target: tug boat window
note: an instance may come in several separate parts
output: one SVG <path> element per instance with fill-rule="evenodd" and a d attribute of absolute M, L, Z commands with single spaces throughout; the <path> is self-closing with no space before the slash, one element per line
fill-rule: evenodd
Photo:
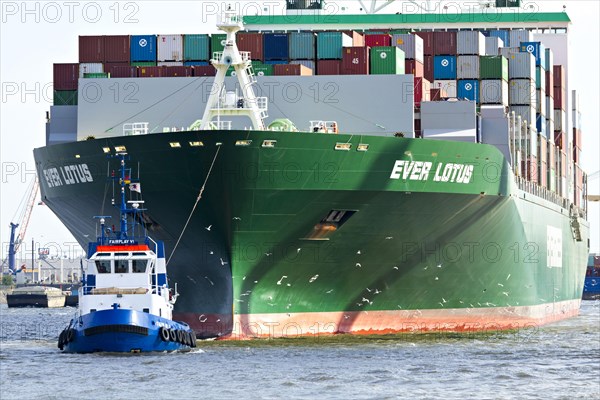
<path fill-rule="evenodd" d="M 111 264 L 110 260 L 96 260 L 95 262 L 96 268 L 99 274 L 108 273 L 112 272 L 111 271 Z"/>
<path fill-rule="evenodd" d="M 128 273 L 128 260 L 115 260 L 115 273 Z"/>
<path fill-rule="evenodd" d="M 132 260 L 132 272 L 135 273 L 145 273 L 146 271 L 148 260 Z"/>

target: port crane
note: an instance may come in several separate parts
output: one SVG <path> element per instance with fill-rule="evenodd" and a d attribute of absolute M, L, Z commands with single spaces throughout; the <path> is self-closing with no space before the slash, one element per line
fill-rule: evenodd
<path fill-rule="evenodd" d="M 39 184 L 37 174 L 35 177 L 26 193 L 21 201 L 18 210 L 22 210 L 17 220 L 19 222 L 17 223 L 10 222 L 10 239 L 7 258 L 2 263 L 1 267 L 3 268 L 8 260 L 8 265 L 9 273 L 16 274 L 15 257 L 24 239 L 26 231 L 28 226 L 39 189 Z M 21 227 L 20 228 L 17 234 L 17 227 Z"/>

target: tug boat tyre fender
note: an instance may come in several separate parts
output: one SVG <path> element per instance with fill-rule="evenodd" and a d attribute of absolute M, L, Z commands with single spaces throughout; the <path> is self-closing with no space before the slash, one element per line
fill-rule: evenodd
<path fill-rule="evenodd" d="M 74 329 L 68 329 L 66 335 L 66 343 L 68 343 L 74 340 L 75 334 L 75 333 Z"/>
<path fill-rule="evenodd" d="M 58 348 L 61 350 L 63 350 L 64 347 L 65 335 L 66 337 L 64 329 L 60 334 L 59 336 L 58 343 Z"/>
<path fill-rule="evenodd" d="M 169 329 L 169 331 L 170 341 L 171 341 L 175 342 L 177 338 L 176 331 L 173 329 Z"/>
<path fill-rule="evenodd" d="M 159 332 L 161 339 L 166 342 L 170 340 L 170 334 L 168 329 L 164 327 L 160 327 Z"/>
<path fill-rule="evenodd" d="M 176 330 L 177 342 L 183 344 L 185 344 L 184 341 L 183 331 L 181 330 Z"/>
<path fill-rule="evenodd" d="M 194 332 L 192 331 L 189 332 L 190 346 L 194 348 L 196 347 L 196 336 Z"/>

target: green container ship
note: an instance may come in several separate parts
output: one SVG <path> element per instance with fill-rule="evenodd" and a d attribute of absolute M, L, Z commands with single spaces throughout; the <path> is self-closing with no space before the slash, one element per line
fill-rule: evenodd
<path fill-rule="evenodd" d="M 344 333 L 381 334 L 400 332 L 465 332 L 528 328 L 578 314 L 588 254 L 589 227 L 583 207 L 533 181 L 527 152 L 535 147 L 531 127 L 515 128 L 515 120 L 502 113 L 510 132 L 508 146 L 428 137 L 416 138 L 408 134 L 385 135 L 345 133 L 339 121 L 315 120 L 307 131 L 297 131 L 289 121 L 276 121 L 265 127 L 266 102 L 249 90 L 232 99 L 229 92 L 217 91 L 208 98 L 204 117 L 189 129 L 142 135 L 114 135 L 34 149 L 43 199 L 81 243 L 96 229 L 90 215 L 117 215 L 110 203 L 115 196 L 107 178 L 118 169 L 118 162 L 106 156 L 127 152 L 130 165 L 140 165 L 131 171 L 131 179 L 142 182 L 127 195 L 150 202 L 153 208 L 141 218 L 153 237 L 165 241 L 171 278 L 180 294 L 173 317 L 187 322 L 200 337 L 232 338 L 279 337 Z M 239 84 L 254 82 L 248 56 L 227 45 L 213 55 L 217 83 L 224 82 L 227 69 L 234 68 Z M 237 16 L 226 12 L 218 27 L 227 32 L 230 44 L 243 24 Z M 230 129 L 228 118 L 249 117 L 254 127 L 248 130 Z M 421 117 L 436 114 L 423 102 Z M 480 137 L 486 138 L 485 123 Z"/>

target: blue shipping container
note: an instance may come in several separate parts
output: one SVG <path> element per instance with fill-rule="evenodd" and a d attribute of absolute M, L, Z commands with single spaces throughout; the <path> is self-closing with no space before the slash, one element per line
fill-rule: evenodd
<path fill-rule="evenodd" d="M 284 33 L 266 33 L 263 35 L 264 45 L 263 54 L 265 60 L 287 60 L 289 51 L 289 43 L 288 34 Z"/>
<path fill-rule="evenodd" d="M 480 102 L 479 97 L 479 80 L 470 79 L 466 80 L 457 80 L 457 98 L 470 100 L 478 103 Z"/>
<path fill-rule="evenodd" d="M 537 66 L 545 66 L 546 62 L 545 61 L 545 48 L 541 42 L 521 42 L 520 49 L 521 52 L 527 52 L 532 53 L 535 57 Z"/>
<path fill-rule="evenodd" d="M 546 118 L 542 115 L 538 113 L 537 115 L 536 113 L 536 128 L 539 134 L 540 134 L 544 137 L 547 138 L 546 125 Z"/>
<path fill-rule="evenodd" d="M 453 80 L 457 78 L 456 56 L 434 56 L 434 80 Z"/>
<path fill-rule="evenodd" d="M 186 61 L 182 64 L 185 66 L 206 66 L 210 65 L 209 62 L 205 61 Z"/>
<path fill-rule="evenodd" d="M 269 65 L 287 64 L 288 64 L 288 61 L 284 60 L 268 60 L 263 63 Z"/>
<path fill-rule="evenodd" d="M 504 47 L 510 47 L 510 40 L 509 31 L 505 30 L 491 30 L 489 34 L 490 37 L 496 37 L 501 38 L 504 44 Z"/>
<path fill-rule="evenodd" d="M 315 33 L 311 32 L 291 32 L 289 35 L 289 59 L 294 60 L 314 60 L 315 56 L 315 47 L 316 37 Z"/>
<path fill-rule="evenodd" d="M 157 39 L 155 35 L 132 35 L 130 38 L 130 58 L 131 62 L 141 62 L 156 61 Z"/>

